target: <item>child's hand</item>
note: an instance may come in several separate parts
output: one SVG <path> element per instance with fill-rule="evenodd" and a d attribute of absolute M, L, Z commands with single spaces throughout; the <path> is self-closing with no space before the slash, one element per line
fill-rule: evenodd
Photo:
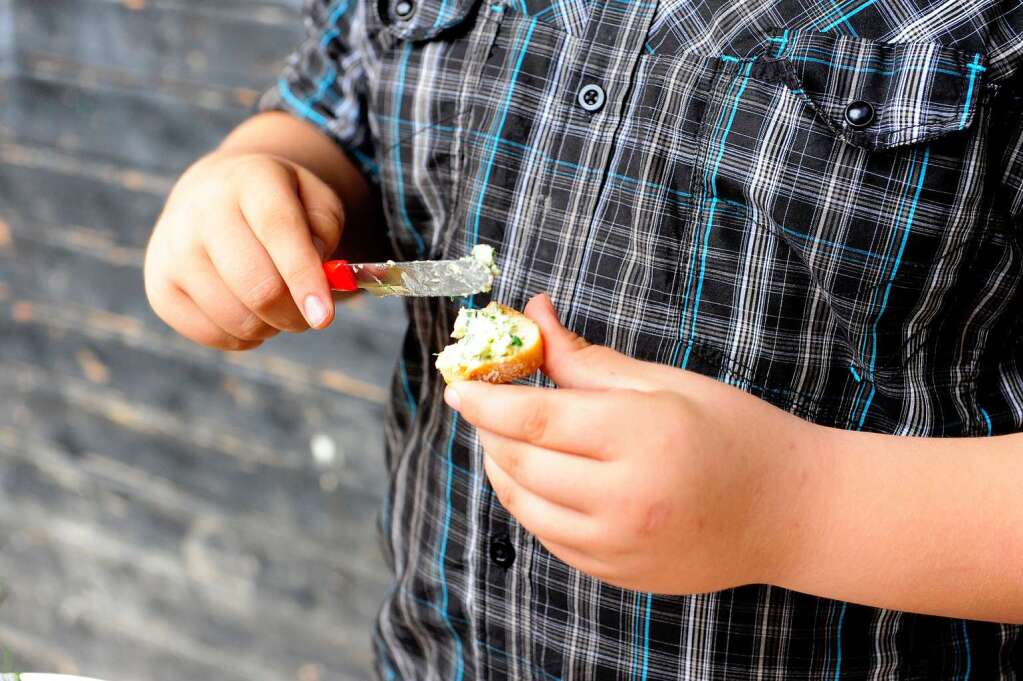
<path fill-rule="evenodd" d="M 559 386 L 559 390 L 468 382 L 451 384 L 445 396 L 476 429 L 485 452 L 485 468 L 500 502 L 554 554 L 579 570 L 621 587 L 664 593 L 696 593 L 769 580 L 780 567 L 779 535 L 791 529 L 792 505 L 784 490 L 800 477 L 794 451 L 812 446 L 815 427 L 739 390 L 697 374 L 629 358 L 604 347 L 589 345 L 560 325 L 546 296 L 533 299 L 524 311 L 541 326 L 545 345 L 545 371 Z"/>
<path fill-rule="evenodd" d="M 146 253 L 145 280 L 147 294 L 154 312 L 179 333 L 199 343 L 226 350 L 248 350 L 281 331 L 297 332 L 329 325 L 333 315 L 332 297 L 320 263 L 336 249 L 344 222 L 343 206 L 334 191 L 307 169 L 281 158 L 269 155 L 212 153 L 192 166 L 177 183 L 154 230 Z"/>

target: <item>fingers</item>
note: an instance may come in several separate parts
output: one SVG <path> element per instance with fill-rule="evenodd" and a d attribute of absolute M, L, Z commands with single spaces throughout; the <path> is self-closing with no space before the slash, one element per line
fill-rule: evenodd
<path fill-rule="evenodd" d="M 265 340 L 277 334 L 279 330 L 267 324 L 248 308 L 236 297 L 222 280 L 208 259 L 200 259 L 198 263 L 182 277 L 182 290 L 201 311 L 206 318 L 214 323 L 227 334 L 243 341 L 260 341 Z"/>
<path fill-rule="evenodd" d="M 300 332 L 308 329 L 309 325 L 294 303 L 287 286 L 269 255 L 256 238 L 240 214 L 228 215 L 221 219 L 219 224 L 204 231 L 205 249 L 219 276 L 237 299 L 267 324 L 283 331 Z"/>
<path fill-rule="evenodd" d="M 582 550 L 537 537 L 546 550 L 562 562 L 586 574 L 601 580 L 606 571 L 605 564 Z"/>
<path fill-rule="evenodd" d="M 234 349 L 248 347 L 280 330 L 296 332 L 328 326 L 333 317 L 333 303 L 321 265 L 322 257 L 337 248 L 344 216 L 340 201 L 331 189 L 309 171 L 278 158 L 259 154 L 212 154 L 192 166 L 176 184 L 149 240 L 144 269 L 147 294 L 157 314 L 184 334 L 203 344 Z"/>
<path fill-rule="evenodd" d="M 519 441 L 528 442 L 540 447 L 601 459 L 614 458 L 616 445 L 608 435 L 608 426 L 624 418 L 630 394 L 624 391 L 596 391 L 542 388 L 516 385 L 496 385 L 473 381 L 463 381 L 448 386 L 444 398 L 468 421 L 477 427 Z"/>
<path fill-rule="evenodd" d="M 227 333 L 220 327 L 209 319 L 191 299 L 181 290 L 174 287 L 169 287 L 152 296 L 154 310 L 163 321 L 180 334 L 198 344 L 227 351 L 241 351 L 256 348 L 262 344 L 263 340 L 242 340 Z"/>
<path fill-rule="evenodd" d="M 297 182 L 299 197 L 304 207 L 309 226 L 314 238 L 314 245 L 323 260 L 329 259 L 338 248 L 345 220 L 343 205 L 335 192 L 317 176 L 304 168 L 297 167 Z"/>
<path fill-rule="evenodd" d="M 598 463 L 591 459 L 541 448 L 528 443 L 516 441 L 486 430 L 479 430 L 478 435 L 485 452 L 514 482 L 539 497 L 564 507 L 585 513 L 593 511 L 600 505 L 601 499 L 595 497 L 593 481 L 602 472 Z"/>
<path fill-rule="evenodd" d="M 266 251 L 284 282 L 292 299 L 311 328 L 325 328 L 333 319 L 330 290 L 322 266 L 323 256 L 332 242 L 335 246 L 341 229 L 339 222 L 331 229 L 329 225 L 331 218 L 325 207 L 321 193 L 317 192 L 312 181 L 303 182 L 306 200 L 313 202 L 316 210 L 315 224 L 329 240 L 313 232 L 300 196 L 298 174 L 294 169 L 278 164 L 261 167 L 262 176 L 259 191 L 246 191 L 240 197 L 240 209 L 248 225 Z M 322 240 L 324 252 L 321 256 L 313 240 L 314 235 Z M 335 217 L 340 220 L 340 212 Z"/>
<path fill-rule="evenodd" d="M 544 358 L 543 371 L 560 387 L 595 389 L 625 388 L 644 391 L 668 389 L 667 380 L 671 371 L 665 367 L 633 359 L 604 346 L 590 344 L 583 338 L 564 327 L 559 320 L 549 297 L 545 294 L 538 294 L 530 300 L 524 310 L 524 314 L 534 320 L 540 328 L 544 343 Z"/>
<path fill-rule="evenodd" d="M 499 501 L 509 513 L 513 515 L 520 524 L 542 541 L 550 540 L 572 548 L 583 549 L 593 541 L 598 528 L 594 520 L 582 513 L 553 503 L 534 494 L 520 485 L 505 472 L 500 467 L 491 457 L 484 457 L 484 468 Z"/>

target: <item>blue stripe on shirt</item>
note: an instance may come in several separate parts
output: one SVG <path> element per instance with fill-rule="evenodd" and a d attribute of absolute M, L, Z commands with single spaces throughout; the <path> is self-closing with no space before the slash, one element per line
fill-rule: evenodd
<path fill-rule="evenodd" d="M 416 245 L 416 252 L 420 258 L 424 257 L 426 252 L 425 243 L 422 237 L 414 227 L 408 214 L 404 189 L 404 170 L 401 157 L 401 143 L 392 144 L 392 149 L 394 170 L 393 175 L 396 194 L 396 200 L 403 229 L 414 238 Z M 397 80 L 394 91 L 394 106 L 395 120 L 400 116 L 403 99 L 408 64 L 413 45 L 412 41 L 406 41 L 400 59 Z M 400 139 L 400 129 L 396 121 L 393 132 L 395 139 Z"/>
<path fill-rule="evenodd" d="M 455 649 L 455 656 L 454 681 L 461 681 L 464 673 L 464 659 L 461 639 L 453 627 L 448 611 L 449 596 L 444 562 L 446 558 L 452 517 L 452 493 L 454 473 L 453 450 L 457 432 L 458 413 L 453 411 L 450 423 L 450 434 L 446 450 L 445 502 L 444 509 L 444 516 L 438 553 L 436 567 L 441 589 L 442 602 L 438 608 L 446 628 L 454 641 Z"/>
<path fill-rule="evenodd" d="M 929 158 L 929 146 L 924 151 L 913 198 L 907 217 L 902 239 L 891 274 L 888 278 L 879 312 L 875 318 L 872 329 L 872 350 L 870 362 L 870 373 L 873 377 L 877 356 L 877 334 L 878 324 L 887 306 L 893 282 L 898 272 L 915 216 L 927 169 Z M 877 388 L 872 384 L 870 394 L 866 401 L 857 427 L 862 428 Z"/>
<path fill-rule="evenodd" d="M 705 230 L 700 265 L 700 272 L 694 299 L 694 303 L 688 343 L 681 365 L 682 368 L 686 368 L 694 342 L 701 298 L 706 269 L 706 261 L 710 243 L 710 235 L 713 227 L 714 215 L 719 199 L 717 195 L 717 177 L 721 161 L 725 154 L 725 145 L 736 115 L 740 101 L 748 83 L 753 62 L 746 64 L 739 89 L 735 96 L 728 120 L 720 138 L 718 154 L 716 158 L 709 184 L 712 193 L 712 197 Z"/>

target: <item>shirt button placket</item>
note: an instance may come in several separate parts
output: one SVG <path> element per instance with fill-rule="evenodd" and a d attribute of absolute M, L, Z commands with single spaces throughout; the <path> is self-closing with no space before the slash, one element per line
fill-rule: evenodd
<path fill-rule="evenodd" d="M 576 187 L 547 193 L 549 211 L 538 230 L 578 229 L 580 242 L 588 237 L 600 198 L 600 187 L 591 179 L 605 174 L 600 172 L 610 163 L 617 143 L 612 132 L 621 124 L 622 99 L 628 92 L 658 3 L 652 0 L 587 0 L 590 11 L 584 35 L 569 49 L 564 65 L 564 87 L 551 94 L 558 99 L 548 118 L 542 119 L 546 134 L 539 136 L 542 152 L 551 155 L 551 168 L 564 164 L 585 165 L 591 172 L 578 179 Z M 532 579 L 547 580 L 541 575 L 516 576 L 516 571 L 532 569 L 534 563 L 544 560 L 534 555 L 534 544 L 522 530 L 512 530 L 514 520 L 503 520 L 494 497 L 479 553 L 487 592 L 476 604 L 482 622 L 481 681 L 509 678 L 538 678 L 535 670 L 544 668 L 533 657 L 552 647 L 548 640 L 530 647 L 529 642 L 537 640 L 537 630 L 521 623 L 534 621 L 534 615 L 526 611 L 540 604 L 530 596 Z M 573 300 L 577 278 L 567 276 L 554 279 L 554 294 Z M 554 589 L 570 600 L 574 597 L 568 585 L 545 581 L 541 588 Z M 526 651 L 514 660 L 500 652 L 517 647 Z M 550 46 L 538 45 L 536 62 L 542 62 Z M 553 176 L 543 178 L 543 184 L 558 185 Z M 524 537 L 516 548 L 511 536 Z M 509 664 L 517 671 L 509 673 Z"/>

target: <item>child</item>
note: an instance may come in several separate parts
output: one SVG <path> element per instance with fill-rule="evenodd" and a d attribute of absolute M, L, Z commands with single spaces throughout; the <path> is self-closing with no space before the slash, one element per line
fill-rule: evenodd
<path fill-rule="evenodd" d="M 1023 210 L 1023 70 L 1023 6 L 1009 1 L 803 0 L 661 0 L 313 0 L 307 4 L 308 37 L 257 114 L 181 177 L 153 234 L 146 262 L 146 288 L 155 311 L 183 336 L 230 351 L 253 348 L 277 333 L 329 326 L 333 304 L 319 262 L 337 251 L 350 259 L 386 233 L 395 259 L 458 258 L 479 242 L 496 246 L 503 271 L 491 296 L 537 320 L 546 342 L 545 375 L 528 385 L 456 384 L 447 391 L 433 364 L 459 307 L 487 300 L 408 299 L 410 323 L 386 421 L 391 502 L 383 523 L 396 580 L 375 629 L 379 675 L 387 679 L 1008 679 L 1020 672 L 1023 613 L 1023 368 L 1021 214 Z"/>

